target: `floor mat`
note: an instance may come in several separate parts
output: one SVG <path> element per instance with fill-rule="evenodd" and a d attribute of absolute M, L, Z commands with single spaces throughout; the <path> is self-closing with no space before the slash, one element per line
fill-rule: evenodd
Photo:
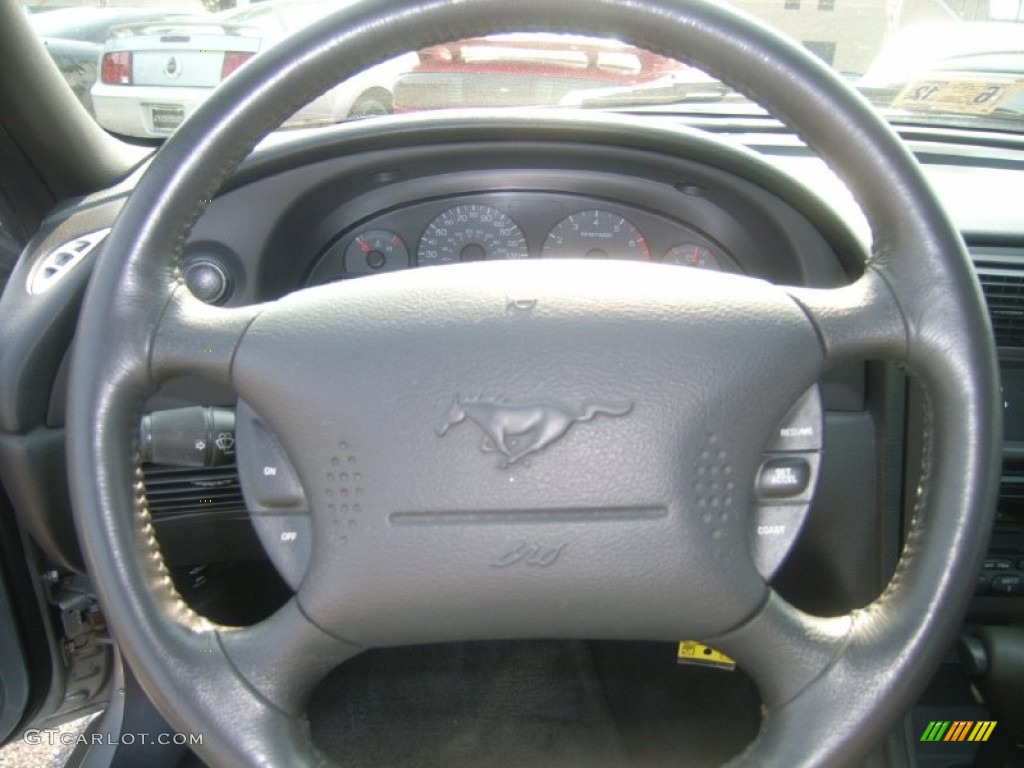
<path fill-rule="evenodd" d="M 623 741 L 613 720 L 588 646 L 585 642 L 513 641 L 459 644 L 369 651 L 332 673 L 315 691 L 308 707 L 315 743 L 341 765 L 405 768 L 494 768 L 579 768 L 615 768 L 630 763 Z"/>
<path fill-rule="evenodd" d="M 720 669 L 677 664 L 677 646 L 669 643 L 592 642 L 591 646 L 612 713 L 630 754 L 630 768 L 703 768 L 722 765 L 739 753 L 755 738 L 760 726 L 760 699 L 755 684 L 742 670 L 726 671 Z"/>

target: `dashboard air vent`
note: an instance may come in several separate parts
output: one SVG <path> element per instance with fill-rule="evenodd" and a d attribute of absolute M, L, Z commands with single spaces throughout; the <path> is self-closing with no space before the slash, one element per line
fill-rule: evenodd
<path fill-rule="evenodd" d="M 1005 470 L 1001 481 L 1000 498 L 1010 499 L 1019 503 L 1024 503 L 1024 472 L 1017 470 Z"/>
<path fill-rule="evenodd" d="M 1000 517 L 1006 519 L 1013 519 L 1024 523 L 1024 470 L 1004 468 L 1000 488 L 998 505 Z"/>
<path fill-rule="evenodd" d="M 242 495 L 237 469 L 233 464 L 206 469 L 186 468 L 155 464 L 143 464 L 147 502 L 154 518 L 216 512 L 245 512 L 246 508 Z"/>
<path fill-rule="evenodd" d="M 78 263 L 104 239 L 111 229 L 107 228 L 83 235 L 54 249 L 31 271 L 27 287 L 30 294 L 38 295 L 48 290 L 73 267 Z"/>
<path fill-rule="evenodd" d="M 999 347 L 1024 349 L 1024 259 L 1021 254 L 1014 257 L 988 255 L 980 258 L 975 254 L 975 267 L 987 303 L 996 341 Z"/>

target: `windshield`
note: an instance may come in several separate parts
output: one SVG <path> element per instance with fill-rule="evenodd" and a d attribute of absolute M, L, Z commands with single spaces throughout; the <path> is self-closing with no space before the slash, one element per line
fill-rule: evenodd
<path fill-rule="evenodd" d="M 296 113 L 282 128 L 327 124 L 388 114 L 468 107 L 495 109 L 528 106 L 662 112 L 706 118 L 764 119 L 762 111 L 739 94 L 698 69 L 614 40 L 551 34 L 510 34 L 458 40 L 408 53 L 339 84 Z M 876 105 L 889 121 L 1018 132 L 1024 127 L 1024 0 L 737 0 L 735 6 L 764 20 L 829 64 Z M 32 23 L 75 94 L 103 128 L 128 140 L 157 143 L 173 133 L 225 79 L 273 45 L 352 0 L 171 0 L 156 6 L 130 0 L 101 7 L 69 7 L 75 0 L 50 0 L 26 8 Z"/>

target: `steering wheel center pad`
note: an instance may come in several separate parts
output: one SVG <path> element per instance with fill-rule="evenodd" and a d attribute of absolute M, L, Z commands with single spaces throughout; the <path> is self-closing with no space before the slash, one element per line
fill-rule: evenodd
<path fill-rule="evenodd" d="M 242 340 L 233 367 L 234 387 L 285 446 L 313 508 L 313 558 L 297 599 L 317 625 L 363 645 L 520 636 L 700 638 L 723 632 L 748 618 L 766 597 L 766 588 L 749 555 L 747 532 L 755 475 L 773 428 L 821 372 L 822 346 L 804 311 L 782 290 L 762 281 L 655 264 L 541 261 L 459 265 L 330 285 L 276 303 L 257 318 Z"/>

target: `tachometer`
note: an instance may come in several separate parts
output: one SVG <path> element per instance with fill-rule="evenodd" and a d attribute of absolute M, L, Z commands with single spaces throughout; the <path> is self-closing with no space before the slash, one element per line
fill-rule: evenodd
<path fill-rule="evenodd" d="M 633 224 L 620 215 L 604 210 L 588 210 L 573 214 L 559 222 L 549 233 L 542 250 L 542 257 L 606 258 L 640 260 L 650 260 L 650 249 L 644 236 Z"/>
<path fill-rule="evenodd" d="M 475 204 L 468 204 L 455 207 L 437 216 L 428 226 L 421 237 L 417 251 L 417 261 L 420 266 L 472 261 L 528 258 L 527 243 L 518 225 L 509 217 L 494 207 Z"/>

